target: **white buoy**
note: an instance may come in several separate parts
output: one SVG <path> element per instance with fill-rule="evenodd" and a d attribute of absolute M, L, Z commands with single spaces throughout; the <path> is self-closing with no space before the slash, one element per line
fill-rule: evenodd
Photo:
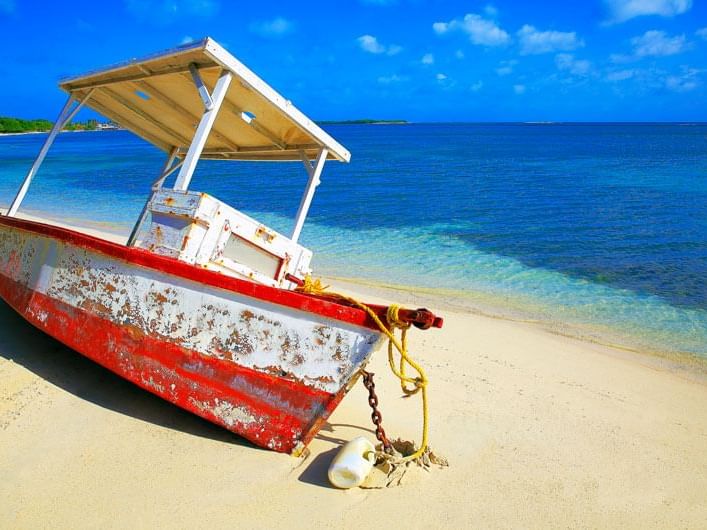
<path fill-rule="evenodd" d="M 371 442 L 364 437 L 358 437 L 351 440 L 342 447 L 330 465 L 328 472 L 328 476 L 331 484 L 338 488 L 347 489 L 361 485 L 371 471 L 376 460 L 375 453 L 375 448 Z"/>

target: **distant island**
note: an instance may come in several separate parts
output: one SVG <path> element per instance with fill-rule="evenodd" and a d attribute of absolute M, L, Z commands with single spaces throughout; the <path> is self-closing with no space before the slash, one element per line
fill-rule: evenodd
<path fill-rule="evenodd" d="M 350 125 L 355 124 L 378 125 L 387 125 L 408 124 L 409 122 L 405 120 L 385 120 L 363 119 L 356 120 L 332 120 L 318 121 L 317 123 L 321 125 Z"/>
<path fill-rule="evenodd" d="M 54 122 L 44 119 L 34 119 L 30 120 L 11 117 L 0 117 L 0 134 L 19 134 L 26 133 L 47 132 L 51 130 Z M 94 119 L 90 119 L 83 122 L 74 122 L 70 123 L 64 127 L 64 131 L 83 131 L 108 130 L 121 129 L 118 125 L 112 122 L 100 122 Z M 356 120 L 326 120 L 316 122 L 320 125 L 392 125 L 409 124 L 408 120 L 386 120 L 364 119 L 358 119 Z"/>
<path fill-rule="evenodd" d="M 44 119 L 27 120 L 18 118 L 8 117 L 0 117 L 0 134 L 47 132 L 52 128 L 53 124 L 51 121 Z M 72 131 L 86 131 L 99 130 L 116 129 L 119 127 L 111 122 L 105 123 L 99 122 L 94 119 L 90 119 L 84 122 L 73 122 L 66 125 L 63 130 Z"/>

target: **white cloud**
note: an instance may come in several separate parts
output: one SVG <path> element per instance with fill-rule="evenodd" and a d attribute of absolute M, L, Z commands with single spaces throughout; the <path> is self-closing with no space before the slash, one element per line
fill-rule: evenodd
<path fill-rule="evenodd" d="M 632 69 L 623 69 L 625 70 L 620 70 L 607 73 L 606 79 L 612 82 L 617 82 L 626 80 L 630 79 L 634 77 L 636 72 Z"/>
<path fill-rule="evenodd" d="M 449 77 L 443 73 L 437 73 L 436 75 L 436 79 L 439 81 L 443 81 L 447 79 Z"/>
<path fill-rule="evenodd" d="M 409 79 L 405 76 L 400 76 L 396 74 L 393 74 L 389 76 L 382 76 L 377 78 L 378 84 L 392 84 L 406 81 Z"/>
<path fill-rule="evenodd" d="M 515 60 L 508 60 L 506 61 L 502 61 L 499 63 L 499 67 L 495 69 L 496 73 L 500 76 L 505 76 L 511 74 L 513 71 L 514 66 L 519 62 Z"/>
<path fill-rule="evenodd" d="M 606 74 L 605 80 L 614 83 L 624 82 L 630 79 L 630 85 L 635 89 L 643 93 L 664 93 L 668 91 L 678 93 L 684 93 L 692 91 L 702 86 L 702 81 L 707 70 L 683 66 L 676 72 L 669 72 L 651 65 L 645 68 L 622 69 L 611 71 Z"/>
<path fill-rule="evenodd" d="M 705 40 L 707 40 L 707 27 L 703 27 L 705 28 L 698 29 L 695 33 L 698 37 L 700 37 Z"/>
<path fill-rule="evenodd" d="M 512 87 L 516 95 L 520 95 L 525 93 L 526 91 L 526 86 L 522 84 L 516 84 Z"/>
<path fill-rule="evenodd" d="M 441 35 L 453 31 L 461 31 L 467 34 L 472 43 L 484 46 L 500 46 L 508 44 L 511 39 L 510 35 L 498 26 L 494 21 L 486 19 L 477 14 L 470 13 L 464 16 L 463 19 L 454 19 L 449 22 L 437 22 L 433 24 L 433 29 L 436 33 Z"/>
<path fill-rule="evenodd" d="M 687 92 L 693 90 L 699 86 L 699 76 L 703 71 L 698 69 L 683 67 L 681 74 L 668 76 L 665 80 L 665 87 L 669 90 L 677 92 Z"/>
<path fill-rule="evenodd" d="M 386 46 L 380 43 L 377 38 L 371 35 L 364 35 L 357 38 L 357 41 L 361 49 L 369 53 L 376 54 L 381 54 L 394 55 L 400 53 L 403 49 L 401 46 L 393 44 L 393 45 Z"/>
<path fill-rule="evenodd" d="M 482 89 L 484 85 L 483 81 L 480 80 L 470 86 L 470 90 L 474 92 L 476 92 Z"/>
<path fill-rule="evenodd" d="M 250 30 L 255 33 L 263 37 L 272 38 L 279 38 L 293 32 L 295 27 L 294 23 L 291 21 L 282 17 L 278 17 L 267 21 L 255 22 L 250 25 Z"/>
<path fill-rule="evenodd" d="M 605 0 L 610 13 L 609 23 L 620 23 L 636 17 L 650 15 L 656 15 L 666 17 L 671 17 L 687 12 L 692 6 L 692 0 Z"/>
<path fill-rule="evenodd" d="M 487 4 L 484 8 L 484 13 L 489 17 L 493 18 L 497 16 L 498 14 L 498 9 L 494 6 L 490 4 Z"/>
<path fill-rule="evenodd" d="M 181 45 L 185 45 L 194 42 L 195 39 L 191 36 L 189 35 L 185 35 L 180 42 Z"/>
<path fill-rule="evenodd" d="M 375 54 L 380 54 L 385 53 L 386 49 L 383 45 L 379 43 L 376 37 L 369 35 L 365 35 L 358 37 L 357 42 L 358 40 L 359 45 L 364 51 Z"/>
<path fill-rule="evenodd" d="M 429 65 L 430 65 L 434 64 L 435 60 L 434 55 L 430 53 L 428 53 L 422 56 L 421 60 L 422 64 Z"/>
<path fill-rule="evenodd" d="M 698 85 L 696 81 L 677 76 L 670 76 L 666 78 L 666 88 L 673 91 L 680 92 L 687 92 L 695 89 Z"/>
<path fill-rule="evenodd" d="M 137 19 L 143 21 L 148 21 L 157 25 L 165 25 L 171 23 L 180 18 L 193 17 L 209 18 L 218 12 L 220 5 L 217 0 L 172 0 L 168 1 L 158 0 L 125 0 L 125 6 L 127 11 Z"/>
<path fill-rule="evenodd" d="M 9 14 L 15 13 L 16 5 L 14 0 L 0 0 L 0 13 Z"/>
<path fill-rule="evenodd" d="M 686 40 L 685 35 L 681 35 L 670 37 L 663 31 L 651 30 L 640 36 L 631 39 L 634 49 L 634 54 L 636 57 L 657 56 L 666 56 L 678 54 L 686 49 Z"/>
<path fill-rule="evenodd" d="M 457 49 L 455 53 L 455 57 L 460 60 L 465 58 L 465 56 L 464 52 L 460 49 Z"/>
<path fill-rule="evenodd" d="M 606 80 L 610 82 L 622 82 L 627 80 L 631 80 L 633 85 L 642 91 L 659 92 L 670 91 L 678 93 L 682 93 L 689 92 L 696 89 L 702 85 L 702 79 L 707 70 L 694 68 L 687 66 L 682 66 L 678 72 L 669 72 L 652 66 L 647 68 L 640 68 L 617 70 L 607 73 Z"/>
<path fill-rule="evenodd" d="M 556 65 L 559 70 L 568 72 L 573 75 L 578 76 L 585 76 L 589 74 L 591 70 L 591 63 L 586 60 L 579 60 L 574 57 L 574 55 L 567 53 L 562 53 L 555 56 L 555 61 Z"/>
<path fill-rule="evenodd" d="M 578 48 L 584 46 L 584 42 L 577 38 L 576 32 L 542 31 L 538 31 L 535 27 L 525 24 L 517 33 L 520 42 L 522 55 L 539 54 L 560 51 L 570 51 Z"/>
<path fill-rule="evenodd" d="M 664 31 L 654 30 L 650 30 L 639 36 L 632 38 L 633 51 L 629 54 L 610 54 L 609 61 L 615 64 L 623 64 L 635 62 L 645 57 L 657 57 L 674 55 L 682 52 L 688 49 L 691 45 L 686 39 L 686 35 L 669 36 Z"/>
<path fill-rule="evenodd" d="M 630 55 L 622 54 L 611 54 L 609 57 L 610 62 L 617 64 L 623 64 L 635 61 L 635 57 Z"/>

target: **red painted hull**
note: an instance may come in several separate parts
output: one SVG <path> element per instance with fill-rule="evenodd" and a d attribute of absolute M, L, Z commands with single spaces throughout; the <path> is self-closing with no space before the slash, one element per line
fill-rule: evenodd
<path fill-rule="evenodd" d="M 239 434 L 258 445 L 286 453 L 297 453 L 312 439 L 341 400 L 378 343 L 369 340 L 370 346 L 346 365 L 348 374 L 335 384 L 324 378 L 319 381 L 297 376 L 296 363 L 288 360 L 277 367 L 250 367 L 236 361 L 238 352 L 203 351 L 188 341 L 151 332 L 147 328 L 120 321 L 105 308 L 87 299 L 80 303 L 66 302 L 56 295 L 56 289 L 35 286 L 47 281 L 37 269 L 42 263 L 35 249 L 59 245 L 61 252 L 79 252 L 127 267 L 139 262 L 141 272 L 146 267 L 173 282 L 181 282 L 185 275 L 192 276 L 205 285 L 219 283 L 219 287 L 241 294 L 243 290 L 269 303 L 268 308 L 282 307 L 301 318 L 303 311 L 313 317 L 339 320 L 342 326 L 357 326 L 371 337 L 370 322 L 362 311 L 328 301 L 261 286 L 209 272 L 135 249 L 129 249 L 67 230 L 0 217 L 0 241 L 10 246 L 16 240 L 32 242 L 0 259 L 0 296 L 29 322 L 80 353 L 138 385 L 181 407 Z M 59 263 L 52 272 L 54 279 L 66 270 Z M 332 352 L 333 358 L 341 357 L 340 352 Z M 88 284 L 84 289 L 100 288 Z M 23 269 L 33 267 L 33 274 Z M 34 274 L 36 280 L 28 280 Z"/>

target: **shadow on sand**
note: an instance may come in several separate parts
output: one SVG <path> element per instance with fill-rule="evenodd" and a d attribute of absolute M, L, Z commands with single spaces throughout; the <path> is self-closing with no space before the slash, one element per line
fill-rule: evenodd
<path fill-rule="evenodd" d="M 24 367 L 50 383 L 78 397 L 110 410 L 160 426 L 216 441 L 259 449 L 256 446 L 228 431 L 180 408 L 142 389 L 65 346 L 31 325 L 0 299 L 0 357 L 10 360 Z"/>
<path fill-rule="evenodd" d="M 337 489 L 328 482 L 328 469 L 335 456 L 343 445 L 349 441 L 332 435 L 340 428 L 356 429 L 371 435 L 370 438 L 374 440 L 375 432 L 373 429 L 365 428 L 357 425 L 347 424 L 334 424 L 326 423 L 319 433 L 317 434 L 316 438 L 335 444 L 335 447 L 319 454 L 311 461 L 297 479 L 301 482 L 329 489 Z"/>

